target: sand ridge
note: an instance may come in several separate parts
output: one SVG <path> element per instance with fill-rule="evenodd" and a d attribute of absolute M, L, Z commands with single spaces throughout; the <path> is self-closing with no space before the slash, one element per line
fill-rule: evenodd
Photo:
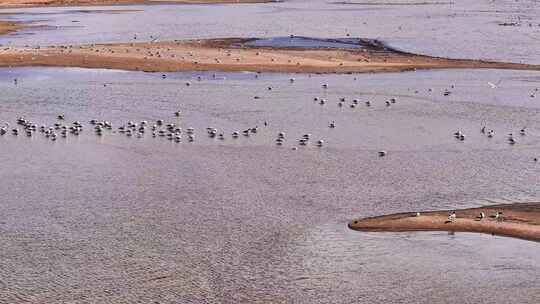
<path fill-rule="evenodd" d="M 414 231 L 437 231 L 470 232 L 484 233 L 518 238 L 536 241 L 540 241 L 540 203 L 520 203 L 522 204 L 499 205 L 468 209 L 456 210 L 456 218 L 453 222 L 447 219 L 452 210 L 440 211 L 420 212 L 419 217 L 415 213 L 403 213 L 373 217 L 353 220 L 349 224 L 349 228 L 360 231 L 399 232 Z M 503 212 L 500 219 L 495 218 L 496 212 Z M 487 216 L 482 220 L 479 215 L 482 212 Z"/>
<path fill-rule="evenodd" d="M 262 47 L 248 47 L 243 44 L 251 39 L 229 38 L 227 39 L 192 40 L 179 40 L 175 41 L 84 45 L 80 46 L 65 45 L 45 47 L 26 47 L 14 48 L 8 47 L 0 49 L 0 66 L 52 66 L 117 69 L 156 72 L 195 71 L 240 71 L 302 73 L 352 73 L 375 72 L 395 72 L 420 69 L 468 68 L 485 68 L 531 70 L 540 70 L 540 65 L 536 65 L 439 58 L 405 53 L 393 50 L 376 44 L 360 49 L 297 49 Z"/>

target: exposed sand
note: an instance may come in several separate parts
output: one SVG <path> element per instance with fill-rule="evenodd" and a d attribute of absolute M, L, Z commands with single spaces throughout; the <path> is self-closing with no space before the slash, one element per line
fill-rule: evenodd
<path fill-rule="evenodd" d="M 0 21 L 0 35 L 8 33 L 13 32 L 20 29 L 24 27 L 23 25 L 15 22 L 4 21 Z"/>
<path fill-rule="evenodd" d="M 132 4 L 147 4 L 157 2 L 163 2 L 183 4 L 222 4 L 245 3 L 257 3 L 274 2 L 271 0 L 6 0 L 0 2 L 0 8 L 29 7 L 52 6 L 75 6 L 98 5 L 109 5 Z"/>
<path fill-rule="evenodd" d="M 485 233 L 518 238 L 536 241 L 540 241 L 540 203 L 528 203 L 522 204 L 499 205 L 460 210 L 456 210 L 456 214 L 457 218 L 453 221 L 448 221 L 448 216 L 451 211 L 421 212 L 420 216 L 415 216 L 415 213 L 404 213 L 354 220 L 349 223 L 349 227 L 354 230 L 365 231 L 400 232 L 409 231 L 445 231 Z M 502 220 L 496 220 L 493 215 L 499 211 L 503 213 Z M 480 212 L 484 212 L 487 217 L 483 219 L 479 218 Z"/>
<path fill-rule="evenodd" d="M 510 63 L 488 62 L 473 60 L 456 60 L 403 53 L 389 50 L 380 45 L 374 45 L 359 50 L 343 49 L 290 49 L 239 47 L 248 39 L 224 39 L 200 40 L 148 43 L 132 43 L 76 46 L 58 46 L 34 48 L 0 48 L 0 66 L 55 66 L 136 70 L 156 72 L 191 71 L 250 71 L 273 72 L 328 73 L 394 72 L 417 69 L 470 68 L 486 68 L 532 70 L 540 70 L 540 65 L 534 65 Z"/>

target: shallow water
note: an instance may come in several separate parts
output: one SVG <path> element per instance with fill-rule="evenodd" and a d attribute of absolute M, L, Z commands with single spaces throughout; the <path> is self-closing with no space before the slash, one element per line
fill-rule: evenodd
<path fill-rule="evenodd" d="M 492 236 L 461 233 L 360 233 L 346 228 L 351 218 L 406 211 L 460 208 L 499 203 L 540 200 L 540 165 L 532 160 L 540 155 L 540 74 L 536 72 L 485 70 L 454 70 L 352 75 L 300 75 L 239 73 L 169 73 L 152 73 L 56 68 L 0 69 L 0 125 L 8 121 L 12 129 L 18 116 L 50 126 L 62 112 L 68 123 L 79 120 L 86 126 L 82 135 L 52 141 L 41 135 L 0 135 L 0 303 L 152 303 L 540 303 L 540 253 L 538 243 Z M 2 45 L 115 42 L 137 37 L 137 41 L 227 37 L 287 37 L 291 34 L 321 38 L 356 37 L 379 39 L 403 50 L 442 56 L 540 63 L 538 1 L 457 1 L 450 3 L 426 1 L 369 2 L 362 4 L 342 4 L 316 0 L 252 5 L 215 6 L 199 5 L 161 5 L 88 8 L 44 8 L 7 11 L 23 13 L 4 17 L 45 25 L 0 38 Z M 115 129 L 128 121 L 161 119 L 195 129 L 195 141 L 177 143 L 146 133 L 142 138 L 128 137 Z M 96 137 L 88 123 L 90 119 L 110 120 L 115 128 Z M 259 132 L 233 139 L 230 133 L 257 126 Z M 206 127 L 214 127 L 225 134 L 225 140 L 207 137 Z M 312 133 L 310 145 L 300 146 L 297 141 L 304 133 Z M 451 136 L 458 128 L 468 135 L 463 143 Z M 482 125 L 496 132 L 491 140 L 479 132 Z M 274 143 L 279 131 L 287 133 L 283 147 Z M 513 132 L 518 144 L 509 145 L 505 136 Z M 388 157 L 377 157 L 379 150 L 388 150 Z M 339 98 L 346 98 L 342 108 L 338 106 Z M 500 26 L 515 21 L 520 26 Z M 323 138 L 323 148 L 313 144 Z M 526 126 L 527 136 L 517 135 Z M 322 106 L 314 97 L 327 100 Z M 350 107 L 356 97 L 359 106 Z M 136 10 L 115 13 L 110 10 Z"/>
<path fill-rule="evenodd" d="M 350 38 L 319 39 L 315 38 L 291 36 L 292 37 L 280 37 L 256 39 L 248 41 L 244 44 L 248 46 L 259 47 L 288 48 L 305 48 L 328 49 L 344 48 L 349 49 L 358 49 L 364 47 L 363 43 L 360 39 Z"/>
<path fill-rule="evenodd" d="M 365 1 L 370 5 L 333 3 L 325 0 L 292 0 L 281 3 L 272 3 L 252 5 L 171 5 L 65 8 L 10 9 L 4 12 L 16 12 L 25 14 L 10 16 L 14 20 L 35 21 L 46 28 L 33 29 L 0 38 L 0 45 L 45 45 L 65 43 L 70 44 L 131 41 L 136 35 L 138 41 L 231 37 L 285 37 L 291 35 L 326 38 L 345 37 L 348 33 L 352 37 L 380 39 L 399 49 L 424 54 L 456 58 L 474 58 L 540 64 L 540 7 L 537 0 L 504 0 L 498 1 L 482 0 L 478 1 L 460 0 L 450 2 L 425 1 L 428 5 L 418 5 L 418 1 L 390 1 L 404 3 L 404 5 L 385 5 L 386 1 Z M 134 10 L 130 12 L 114 13 L 109 10 Z M 500 26 L 505 23 L 517 23 L 517 26 Z M 99 11 L 91 13 L 91 8 Z"/>
<path fill-rule="evenodd" d="M 51 125 L 62 112 L 68 121 L 81 120 L 87 128 L 81 136 L 51 141 L 38 134 L 32 137 L 5 135 L 0 138 L 0 203 L 1 279 L 0 302 L 118 302 L 202 303 L 274 302 L 325 303 L 445 303 L 452 301 L 483 303 L 538 303 L 540 258 L 537 243 L 483 235 L 435 233 L 374 234 L 351 231 L 345 226 L 350 218 L 402 211 L 468 207 L 499 202 L 536 201 L 540 198 L 539 166 L 531 160 L 540 155 L 539 99 L 528 97 L 538 83 L 538 73 L 488 70 L 432 71 L 370 75 L 296 75 L 233 73 L 171 73 L 163 80 L 160 74 L 98 70 L 47 68 L 0 69 L 0 122 L 13 122 L 20 114 L 37 123 Z M 106 132 L 103 137 L 95 136 L 86 122 L 93 118 L 110 120 L 116 128 L 127 121 L 163 119 L 196 129 L 196 142 L 175 143 L 159 137 L 129 138 L 119 133 Z M 314 140 L 325 139 L 325 146 L 298 146 L 296 139 L 309 132 Z M 506 142 L 506 133 L 516 132 L 525 125 L 529 131 L 513 147 Z M 204 129 L 212 125 L 227 135 L 224 141 L 207 137 Z M 249 137 L 231 138 L 230 132 L 256 126 L 260 129 Z M 491 140 L 479 132 L 482 121 L 497 132 Z M 465 142 L 456 141 L 451 134 L 458 128 L 468 134 Z M 279 148 L 274 142 L 278 132 L 286 132 L 286 143 Z M 377 150 L 388 149 L 388 157 L 378 158 Z M 313 97 L 327 98 L 326 105 L 319 105 Z M 361 100 L 357 108 L 350 108 L 353 97 Z M 392 97 L 398 100 L 388 108 L 384 103 Z M 346 97 L 345 107 L 337 106 L 340 97 Z M 336 122 L 336 129 L 327 128 L 330 121 Z M 172 114 L 181 109 L 180 120 Z M 364 106 L 364 100 L 372 101 L 371 107 Z M 493 89 L 486 81 L 499 85 Z"/>

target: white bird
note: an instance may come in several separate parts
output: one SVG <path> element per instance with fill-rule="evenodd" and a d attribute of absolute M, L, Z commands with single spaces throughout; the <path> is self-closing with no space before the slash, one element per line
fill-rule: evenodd
<path fill-rule="evenodd" d="M 452 212 L 448 217 L 448 221 L 452 222 L 455 221 L 456 217 L 456 216 L 455 212 Z"/>

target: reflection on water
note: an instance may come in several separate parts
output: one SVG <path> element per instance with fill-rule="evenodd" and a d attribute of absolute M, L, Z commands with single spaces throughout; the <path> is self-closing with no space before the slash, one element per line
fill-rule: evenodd
<path fill-rule="evenodd" d="M 361 39 L 355 38 L 345 38 L 321 39 L 306 37 L 290 36 L 292 37 L 279 37 L 263 39 L 254 39 L 243 44 L 254 47 L 263 47 L 286 48 L 339 48 L 358 49 L 364 47 Z"/>
<path fill-rule="evenodd" d="M 53 141 L 40 136 L 33 137 L 5 135 L 0 137 L 0 239 L 1 243 L 0 276 L 0 302 L 13 303 L 83 302 L 237 303 L 241 302 L 324 303 L 446 303 L 450 300 L 498 303 L 538 303 L 538 243 L 482 235 L 433 233 L 407 234 L 368 234 L 351 231 L 345 226 L 350 218 L 393 212 L 475 206 L 495 200 L 538 200 L 540 167 L 531 160 L 540 153 L 538 100 L 528 97 L 537 84 L 537 73 L 508 71 L 443 71 L 374 75 L 297 75 L 232 73 L 171 73 L 164 79 L 159 74 L 105 70 L 26 68 L 0 71 L 0 123 L 13 122 L 20 115 L 38 124 L 52 125 L 61 112 L 69 123 L 79 119 L 85 126 L 83 134 Z M 115 128 L 129 121 L 165 119 L 183 128 L 194 127 L 196 141 L 176 143 L 146 134 L 141 139 L 116 132 L 97 137 L 87 122 L 92 119 L 109 120 Z M 529 134 L 510 147 L 504 135 L 527 125 Z M 325 140 L 325 146 L 299 146 L 297 140 L 305 133 Z M 258 133 L 234 140 L 230 133 L 258 125 Z M 206 136 L 206 127 L 215 127 L 226 134 L 224 141 Z M 491 140 L 479 132 L 482 121 L 497 132 Z M 468 134 L 462 143 L 451 137 L 456 128 Z M 274 143 L 279 131 L 287 134 L 283 147 Z M 386 158 L 376 156 L 379 149 L 389 150 Z M 313 97 L 325 98 L 328 102 L 321 106 Z M 350 107 L 355 97 L 361 101 L 357 107 Z M 398 101 L 390 106 L 385 104 L 391 97 Z M 494 90 L 486 81 L 498 84 Z M 327 127 L 334 120 L 337 128 Z M 337 106 L 343 96 L 344 107 Z"/>

